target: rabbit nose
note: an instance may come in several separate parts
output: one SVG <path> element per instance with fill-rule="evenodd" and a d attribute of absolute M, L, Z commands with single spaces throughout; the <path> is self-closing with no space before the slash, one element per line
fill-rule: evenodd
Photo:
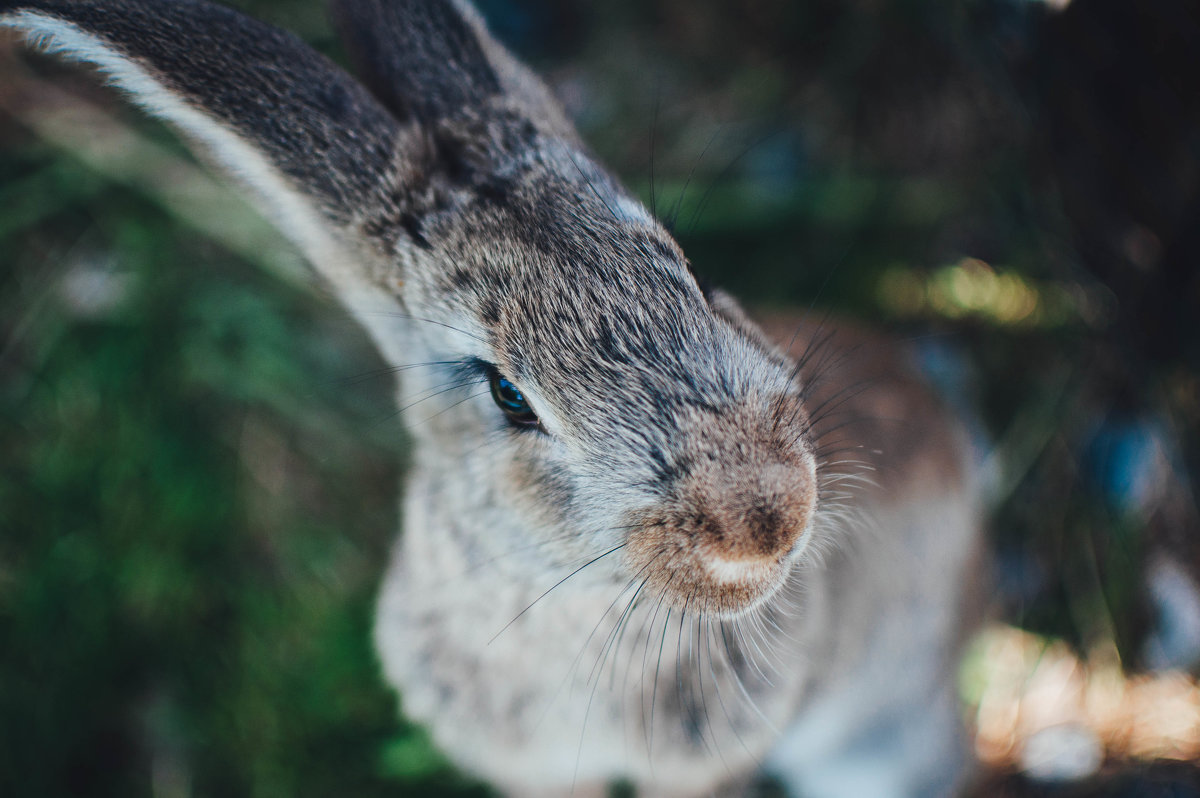
<path fill-rule="evenodd" d="M 745 467 L 724 474 L 720 488 L 706 499 L 695 523 L 694 532 L 698 546 L 703 553 L 706 566 L 718 577 L 730 577 L 758 564 L 774 563 L 789 554 L 807 527 L 812 514 L 815 495 L 810 472 L 796 465 L 779 463 L 759 468 Z"/>
<path fill-rule="evenodd" d="M 802 550 L 817 499 L 815 463 L 809 456 L 770 460 L 764 465 L 753 465 L 751 456 L 732 463 L 713 459 L 691 469 L 670 498 L 657 510 L 651 510 L 634 523 L 626 551 L 629 566 L 668 602 L 681 608 L 702 607 L 707 612 L 738 613 L 771 596 L 786 580 L 794 554 Z"/>

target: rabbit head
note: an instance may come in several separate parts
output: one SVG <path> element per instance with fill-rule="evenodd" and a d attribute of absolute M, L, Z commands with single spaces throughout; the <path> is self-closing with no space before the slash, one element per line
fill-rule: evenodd
<path fill-rule="evenodd" d="M 777 588 L 802 546 L 816 500 L 815 465 L 793 367 L 773 351 L 725 299 L 701 291 L 682 253 L 664 229 L 586 154 L 542 85 L 505 55 L 469 13 L 457 18 L 451 6 L 438 6 L 428 27 L 415 24 L 401 5 L 343 4 L 339 20 L 367 83 L 394 114 L 423 119 L 400 175 L 392 177 L 393 196 L 361 228 L 405 264 L 398 294 L 406 313 L 437 324 L 416 325 L 422 358 L 474 367 L 496 392 L 501 379 L 522 401 L 513 408 L 481 397 L 452 412 L 428 445 L 445 441 L 447 423 L 480 431 L 502 454 L 494 459 L 497 498 L 517 514 L 574 530 L 594 551 L 624 545 L 624 567 L 671 604 L 733 613 L 758 602 Z M 455 72 L 432 75 L 429 61 L 413 62 L 422 49 L 448 48 L 456 54 Z"/>
<path fill-rule="evenodd" d="M 699 289 L 678 249 L 664 231 L 580 152 L 560 141 L 537 136 L 499 170 L 488 171 L 484 187 L 460 189 L 451 209 L 421 214 L 422 268 L 410 269 L 402 291 L 406 312 L 437 324 L 415 325 L 424 359 L 475 369 L 494 394 L 452 406 L 435 428 L 413 430 L 435 447 L 450 434 L 445 427 L 471 428 L 490 445 L 499 500 L 524 517 L 576 531 L 595 551 L 625 544 L 625 565 L 672 604 L 729 613 L 752 605 L 775 589 L 799 549 L 815 503 L 815 461 L 805 435 L 806 417 L 791 366 Z"/>

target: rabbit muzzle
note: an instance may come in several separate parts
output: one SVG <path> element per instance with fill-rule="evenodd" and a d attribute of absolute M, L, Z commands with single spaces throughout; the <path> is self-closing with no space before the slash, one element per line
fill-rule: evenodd
<path fill-rule="evenodd" d="M 805 547 L 817 497 L 815 465 L 811 457 L 799 452 L 795 457 L 731 465 L 713 459 L 692 467 L 661 506 L 644 512 L 634 525 L 627 544 L 627 562 L 638 579 L 646 583 L 645 591 L 680 609 L 731 617 L 767 601 L 785 582 L 793 564 Z"/>

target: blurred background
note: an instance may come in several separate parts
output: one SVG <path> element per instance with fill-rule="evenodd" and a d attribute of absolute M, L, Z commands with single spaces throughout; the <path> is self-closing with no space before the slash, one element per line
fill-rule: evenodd
<path fill-rule="evenodd" d="M 1200 5 L 1182 0 L 743 0 L 480 0 L 495 32 L 549 80 L 597 154 L 673 229 L 698 272 L 760 309 L 801 308 L 859 319 L 909 340 L 932 379 L 971 418 L 987 483 L 995 567 L 989 630 L 971 647 L 961 687 L 983 767 L 973 795 L 1199 796 L 1200 527 L 1195 500 L 1200 457 Z M 400 702 L 381 683 L 369 636 L 372 600 L 394 528 L 406 444 L 391 401 L 392 379 L 364 337 L 292 251 L 237 195 L 196 165 L 169 131 L 132 110 L 87 72 L 23 50 L 9 34 L 0 37 L 0 796 L 175 796 L 486 795 L 486 789 L 454 773 L 397 711 Z M 340 61 L 323 6 L 315 0 L 247 0 L 230 4 L 291 30 Z"/>

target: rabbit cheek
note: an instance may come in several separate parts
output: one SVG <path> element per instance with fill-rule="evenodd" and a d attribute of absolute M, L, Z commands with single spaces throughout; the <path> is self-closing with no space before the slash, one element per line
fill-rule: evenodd
<path fill-rule="evenodd" d="M 802 545 L 816 504 L 815 476 L 807 464 L 777 464 L 761 468 L 694 474 L 681 486 L 666 511 L 648 513 L 632 532 L 626 548 L 632 572 L 667 603 L 680 608 L 730 615 L 748 610 L 769 598 L 787 579 L 795 555 Z"/>
<path fill-rule="evenodd" d="M 549 527 L 557 527 L 569 522 L 569 515 L 575 504 L 576 496 L 572 482 L 562 466 L 539 456 L 535 452 L 525 451 L 516 454 L 501 474 L 502 483 L 506 494 L 505 500 L 507 504 L 520 508 L 520 512 L 526 517 L 538 519 Z"/>

